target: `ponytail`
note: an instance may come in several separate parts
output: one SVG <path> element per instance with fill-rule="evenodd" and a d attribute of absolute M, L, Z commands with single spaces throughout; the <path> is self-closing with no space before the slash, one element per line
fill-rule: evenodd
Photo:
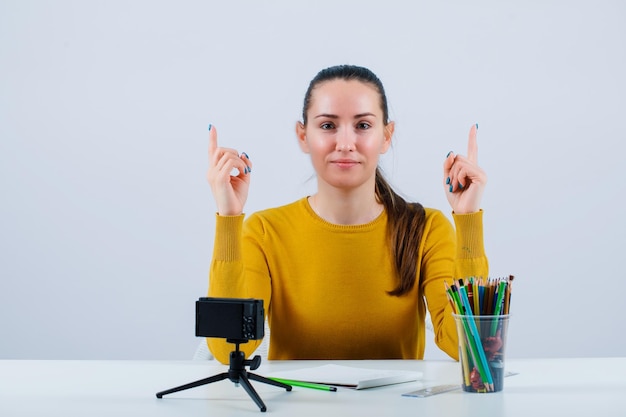
<path fill-rule="evenodd" d="M 418 203 L 409 203 L 396 193 L 385 179 L 380 168 L 376 168 L 375 191 L 377 198 L 384 206 L 388 215 L 388 238 L 391 243 L 392 256 L 394 260 L 395 267 L 399 277 L 399 282 L 396 288 L 388 292 L 391 296 L 400 296 L 407 294 L 415 285 L 417 270 L 418 251 L 422 236 L 425 222 L 425 211 L 422 205 Z"/>

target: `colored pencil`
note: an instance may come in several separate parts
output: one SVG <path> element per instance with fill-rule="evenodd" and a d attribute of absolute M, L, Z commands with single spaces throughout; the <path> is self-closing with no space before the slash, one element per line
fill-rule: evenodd
<path fill-rule="evenodd" d="M 270 378 L 271 379 L 277 382 L 283 383 L 289 385 L 306 388 L 321 390 L 334 392 L 337 391 L 337 387 L 329 385 L 302 381 L 292 380 L 277 378 Z"/>

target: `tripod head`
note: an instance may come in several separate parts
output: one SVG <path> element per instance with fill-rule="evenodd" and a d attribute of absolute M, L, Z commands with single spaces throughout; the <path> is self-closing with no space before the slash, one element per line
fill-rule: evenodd
<path fill-rule="evenodd" d="M 229 373 L 234 370 L 238 373 L 244 371 L 246 366 L 250 368 L 250 370 L 254 370 L 258 369 L 261 363 L 261 356 L 257 355 L 250 360 L 245 360 L 245 353 L 240 350 L 240 344 L 249 342 L 245 339 L 227 339 L 227 342 L 235 344 L 235 350 L 230 353 L 230 364 Z M 234 381 L 230 378 L 232 382 L 238 383 L 238 381 Z"/>

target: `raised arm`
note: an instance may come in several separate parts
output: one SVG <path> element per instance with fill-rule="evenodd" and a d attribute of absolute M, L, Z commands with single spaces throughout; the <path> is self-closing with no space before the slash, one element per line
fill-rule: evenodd
<path fill-rule="evenodd" d="M 244 280 L 244 265 L 241 254 L 242 250 L 242 239 L 243 209 L 248 195 L 251 163 L 246 153 L 240 153 L 235 149 L 219 147 L 217 140 L 217 132 L 214 126 L 209 126 L 209 144 L 208 148 L 209 162 L 207 177 L 217 206 L 216 227 L 213 251 L 213 257 L 210 270 L 208 295 L 214 297 L 227 297 L 248 298 L 247 286 Z M 210 350 L 219 361 L 225 364 L 229 362 L 229 355 L 233 348 L 225 339 L 215 338 L 208 338 L 207 342 Z M 249 355 L 258 345 L 260 341 L 252 341 L 241 348 Z"/>

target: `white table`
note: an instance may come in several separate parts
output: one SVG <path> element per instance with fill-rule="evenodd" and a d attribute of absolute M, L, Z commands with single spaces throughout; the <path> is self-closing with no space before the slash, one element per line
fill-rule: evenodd
<path fill-rule="evenodd" d="M 225 371 L 229 368 L 213 361 L 110 361 L 0 360 L 0 417 L 36 416 L 90 417 L 109 416 L 178 416 L 193 417 L 257 415 L 296 416 L 421 416 L 482 417 L 499 416 L 626 416 L 626 358 L 583 358 L 579 359 L 540 359 L 508 360 L 506 369 L 520 374 L 506 378 L 503 392 L 487 394 L 465 393 L 459 390 L 424 398 L 405 397 L 401 395 L 427 386 L 460 382 L 460 364 L 450 361 L 267 361 L 253 373 L 263 375 L 273 372 L 336 363 L 350 366 L 423 371 L 424 377 L 422 381 L 356 391 L 346 388 L 333 392 L 294 387 L 292 392 L 254 381 L 253 385 L 267 406 L 267 413 L 262 413 L 243 388 L 226 380 L 156 398 L 158 392 Z"/>

